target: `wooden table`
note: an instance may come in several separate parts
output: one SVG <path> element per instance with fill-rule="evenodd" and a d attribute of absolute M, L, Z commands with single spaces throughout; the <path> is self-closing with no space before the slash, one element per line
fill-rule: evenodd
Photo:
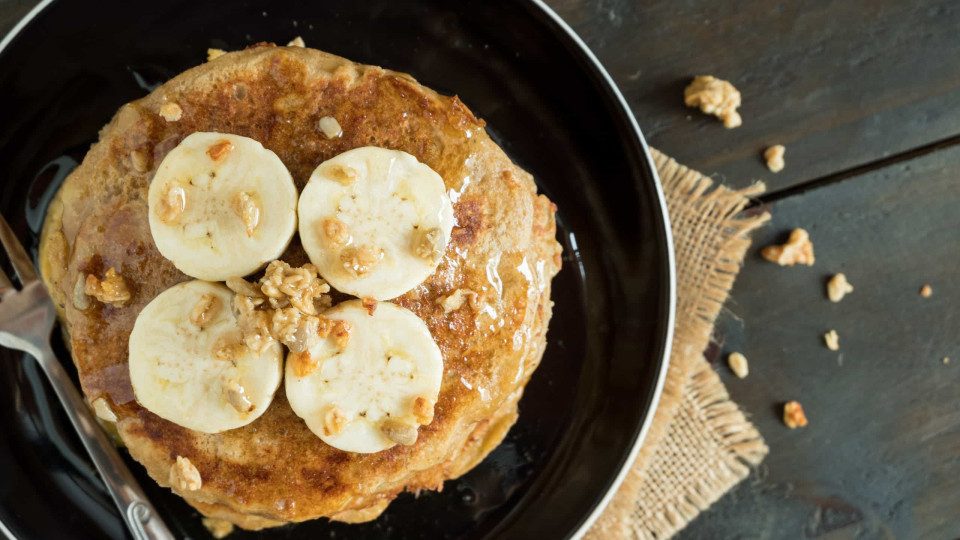
<path fill-rule="evenodd" d="M 659 0 L 640 3 L 623 0 L 551 0 L 553 6 L 585 39 L 620 85 L 650 143 L 685 164 L 738 188 L 763 179 L 769 190 L 756 204 L 773 213 L 772 224 L 759 232 L 717 329 L 715 346 L 708 351 L 731 392 L 766 437 L 772 451 L 760 469 L 677 536 L 682 539 L 912 538 L 951 539 L 960 537 L 960 319 L 954 316 L 960 297 L 960 93 L 960 2 L 928 0 L 874 0 L 855 2 L 812 0 Z M 733 81 L 743 94 L 743 126 L 733 130 L 681 104 L 684 85 L 696 74 L 711 74 Z M 781 268 L 758 258 L 759 247 L 780 240 L 795 226 L 808 229 L 816 246 L 816 266 Z M 828 302 L 823 289 L 827 276 L 844 271 L 857 290 L 837 305 Z M 779 420 L 783 401 L 801 400 L 811 421 L 807 429 L 789 430 Z M 34 4 L 34 0 L 0 0 L 0 32 L 6 30 Z M 786 169 L 777 175 L 765 169 L 761 154 L 768 145 L 786 144 Z M 750 377 L 738 381 L 719 359 L 739 350 L 750 359 Z M 832 328 L 840 333 L 840 352 L 824 347 L 821 335 Z M 933 286 L 933 297 L 923 299 L 917 292 L 924 283 Z"/>

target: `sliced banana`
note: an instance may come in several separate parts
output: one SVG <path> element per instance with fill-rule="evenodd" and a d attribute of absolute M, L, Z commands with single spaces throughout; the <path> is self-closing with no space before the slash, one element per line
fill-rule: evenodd
<path fill-rule="evenodd" d="M 328 444 L 341 450 L 362 453 L 380 452 L 397 444 L 411 445 L 417 440 L 419 426 L 429 424 L 432 420 L 443 372 L 442 356 L 425 323 L 410 311 L 391 303 L 380 303 L 371 315 L 358 299 L 341 303 L 324 313 L 325 318 L 347 321 L 352 327 L 350 339 L 346 347 L 340 348 L 333 339 L 325 339 L 308 351 L 310 369 L 299 369 L 294 361 L 303 361 L 293 354 L 288 356 L 285 380 L 286 395 L 293 411 L 305 421 L 310 430 Z"/>
<path fill-rule="evenodd" d="M 132 385 L 137 401 L 144 407 L 162 418 L 189 429 L 207 433 L 215 433 L 240 427 L 251 423 L 267 409 L 281 381 L 283 354 L 281 345 L 274 341 L 258 355 L 245 346 L 231 306 L 233 293 L 223 285 L 200 281 L 190 281 L 173 286 L 156 297 L 138 315 L 129 339 L 129 368 Z"/>
<path fill-rule="evenodd" d="M 197 132 L 188 136 L 163 159 L 149 188 L 148 201 L 151 233 L 161 254 L 187 275 L 200 279 L 215 281 L 251 274 L 271 260 L 278 258 L 288 245 L 296 229 L 297 191 L 290 174 L 277 155 L 250 138 L 229 134 Z"/>
<path fill-rule="evenodd" d="M 454 222 L 452 206 L 441 177 L 432 169 L 405 152 L 375 147 L 364 147 L 345 152 L 318 165 L 301 195 L 298 207 L 301 240 L 310 259 L 324 279 L 340 291 L 360 297 L 370 297 L 380 300 L 395 298 L 420 284 L 435 270 L 445 251 Z"/>

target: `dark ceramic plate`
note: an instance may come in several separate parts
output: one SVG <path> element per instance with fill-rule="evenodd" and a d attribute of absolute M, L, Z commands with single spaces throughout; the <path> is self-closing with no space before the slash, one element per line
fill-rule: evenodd
<path fill-rule="evenodd" d="M 258 533 L 241 532 L 230 538 L 561 538 L 579 535 L 618 480 L 646 431 L 659 396 L 672 329 L 674 287 L 671 244 L 663 200 L 645 144 L 619 92 L 585 46 L 552 12 L 536 1 L 286 0 L 153 1 L 99 0 L 94 3 L 59 0 L 37 9 L 0 54 L 0 208 L 28 246 L 34 248 L 47 201 L 58 183 L 74 168 L 116 109 L 179 72 L 203 61 L 207 47 L 236 49 L 261 40 L 283 43 L 300 34 L 309 46 L 406 72 L 441 92 L 457 93 L 488 124 L 491 133 L 513 159 L 535 175 L 540 189 L 559 205 L 559 237 L 564 247 L 564 268 L 554 282 L 555 307 L 547 352 L 520 405 L 520 419 L 503 444 L 466 477 L 447 482 L 442 492 L 400 496 L 376 522 L 360 525 L 330 524 L 325 519 Z M 22 539 L 126 537 L 120 518 L 38 368 L 19 354 L 2 350 L 0 362 L 0 520 L 10 535 Z M 178 537 L 207 538 L 194 509 L 148 479 L 139 465 L 131 461 L 131 467 Z M 69 358 L 59 342 L 61 358 Z"/>

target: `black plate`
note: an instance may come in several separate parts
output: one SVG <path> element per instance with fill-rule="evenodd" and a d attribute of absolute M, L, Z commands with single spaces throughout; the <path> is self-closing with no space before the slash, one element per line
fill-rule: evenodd
<path fill-rule="evenodd" d="M 673 296 L 671 248 L 663 203 L 645 145 L 622 98 L 583 44 L 546 8 L 535 1 L 276 0 L 156 1 L 102 0 L 80 3 L 61 0 L 45 6 L 0 54 L 0 209 L 28 245 L 33 246 L 51 190 L 79 161 L 119 105 L 142 96 L 156 84 L 204 60 L 207 47 L 237 49 L 258 41 L 285 42 L 300 34 L 308 45 L 356 60 L 408 72 L 438 91 L 456 93 L 480 116 L 509 155 L 535 176 L 542 191 L 558 204 L 565 266 L 554 282 L 555 307 L 546 355 L 520 403 L 521 416 L 504 443 L 470 474 L 446 484 L 443 492 L 401 496 L 377 522 L 360 525 L 333 524 L 321 520 L 259 533 L 240 533 L 230 538 L 560 538 L 575 535 L 591 517 L 645 431 L 658 397 L 671 333 Z M 123 525 L 37 366 L 3 350 L 0 366 L 0 521 L 18 538 L 124 538 Z M 137 463 L 130 465 L 179 537 L 205 538 L 197 513 L 178 498 L 148 480 Z"/>

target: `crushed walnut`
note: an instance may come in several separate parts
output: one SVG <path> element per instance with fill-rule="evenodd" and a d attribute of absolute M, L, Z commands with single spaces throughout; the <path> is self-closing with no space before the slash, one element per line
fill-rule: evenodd
<path fill-rule="evenodd" d="M 200 489 L 202 485 L 202 480 L 199 471 L 191 462 L 188 458 L 181 456 L 177 456 L 176 461 L 170 468 L 169 477 L 169 482 L 173 487 L 183 491 L 195 491 Z"/>
<path fill-rule="evenodd" d="M 433 421 L 434 415 L 434 403 L 426 397 L 419 396 L 414 399 L 412 410 L 417 422 L 423 425 L 428 425 Z"/>
<path fill-rule="evenodd" d="M 733 352 L 728 357 L 728 364 L 731 370 L 738 378 L 742 379 L 747 377 L 749 372 L 748 362 L 745 356 L 741 353 L 737 352 Z"/>
<path fill-rule="evenodd" d="M 171 185 L 157 205 L 157 215 L 162 222 L 166 223 L 170 223 L 177 219 L 183 212 L 186 207 L 186 194 L 183 187 L 176 185 Z"/>
<path fill-rule="evenodd" d="M 290 366 L 294 375 L 297 377 L 305 377 L 311 374 L 318 366 L 318 360 L 312 357 L 308 351 L 304 351 L 302 352 L 289 354 L 287 358 L 287 362 Z"/>
<path fill-rule="evenodd" d="M 207 155 L 214 161 L 218 161 L 228 154 L 233 151 L 234 147 L 233 143 L 225 139 L 212 144 L 206 151 Z"/>
<path fill-rule="evenodd" d="M 928 298 L 932 296 L 932 287 L 929 285 L 924 285 L 920 290 L 920 295 L 925 298 Z"/>
<path fill-rule="evenodd" d="M 228 53 L 227 51 L 217 48 L 207 48 L 207 62 L 212 61 Z"/>
<path fill-rule="evenodd" d="M 261 210 L 256 200 L 248 192 L 238 192 L 233 198 L 233 208 L 234 212 L 241 220 L 245 226 L 247 236 L 252 237 L 260 221 Z"/>
<path fill-rule="evenodd" d="M 324 172 L 324 174 L 342 185 L 348 185 L 355 181 L 358 176 L 358 172 L 351 167 L 338 164 L 333 164 L 328 166 Z"/>
<path fill-rule="evenodd" d="M 287 46 L 292 47 L 305 47 L 305 41 L 299 36 L 297 36 L 287 44 Z"/>
<path fill-rule="evenodd" d="M 813 245 L 809 238 L 809 234 L 803 229 L 798 228 L 792 231 L 787 242 L 782 245 L 773 245 L 762 248 L 761 255 L 768 260 L 782 266 L 792 266 L 796 264 L 804 264 L 809 266 L 813 265 L 815 261 Z"/>
<path fill-rule="evenodd" d="M 950 360 L 950 358 L 948 357 L 943 357 L 942 359 L 942 363 L 946 365 L 947 364 L 949 364 Z"/>
<path fill-rule="evenodd" d="M 796 401 L 791 401 L 784 404 L 783 419 L 785 425 L 791 429 L 807 426 L 808 422 L 800 403 Z"/>
<path fill-rule="evenodd" d="M 838 334 L 835 330 L 831 330 L 824 335 L 824 341 L 828 349 L 835 351 L 839 350 L 839 338 Z"/>
<path fill-rule="evenodd" d="M 458 310 L 466 303 L 468 299 L 474 299 L 473 305 L 478 294 L 467 289 L 458 289 L 449 295 L 436 298 L 436 303 L 440 304 L 444 310 L 444 313 L 449 313 Z"/>
<path fill-rule="evenodd" d="M 318 274 L 317 270 L 312 264 L 308 263 L 299 268 L 295 268 L 280 260 L 275 260 L 268 265 L 264 275 L 260 282 L 260 289 L 266 297 L 271 308 L 282 308 L 292 305 L 305 314 L 312 315 L 318 313 L 318 300 L 322 299 L 330 290 L 329 286 Z M 323 307 L 330 304 L 321 303 Z"/>
<path fill-rule="evenodd" d="M 770 171 L 776 173 L 781 171 L 785 166 L 784 156 L 785 152 L 785 147 L 782 145 L 775 145 L 768 148 L 764 153 L 764 157 L 767 166 Z"/>
<path fill-rule="evenodd" d="M 689 107 L 699 107 L 703 113 L 717 116 L 724 124 L 725 128 L 734 128 L 742 125 L 742 119 L 737 110 L 741 103 L 741 94 L 730 82 L 710 76 L 697 76 L 686 88 L 684 94 L 684 102 Z"/>
<path fill-rule="evenodd" d="M 372 316 L 375 313 L 378 303 L 376 299 L 369 297 L 362 297 L 361 300 L 361 304 L 363 308 L 367 310 L 368 314 Z"/>
<path fill-rule="evenodd" d="M 239 413 L 248 413 L 254 410 L 255 406 L 249 399 L 246 394 L 245 388 L 236 381 L 231 379 L 227 383 L 224 387 L 228 401 Z"/>
<path fill-rule="evenodd" d="M 102 303 L 108 303 L 116 307 L 123 307 L 131 298 L 131 293 L 123 277 L 112 267 L 106 272 L 105 277 L 102 281 L 91 275 L 86 275 L 84 291 L 86 295 L 94 297 Z"/>
<path fill-rule="evenodd" d="M 210 294 L 203 294 L 191 310 L 189 317 L 192 323 L 202 328 L 210 323 L 219 313 L 223 303 L 220 297 Z"/>
<path fill-rule="evenodd" d="M 340 258 L 344 269 L 349 273 L 356 276 L 369 273 L 382 259 L 384 255 L 383 249 L 368 245 L 364 245 L 359 247 L 348 247 L 341 252 Z"/>
<path fill-rule="evenodd" d="M 332 248 L 339 248 L 344 246 L 350 242 L 351 236 L 345 224 L 340 220 L 336 218 L 327 218 L 322 221 L 322 227 L 323 233 Z"/>
<path fill-rule="evenodd" d="M 342 136 L 343 132 L 342 127 L 336 119 L 330 116 L 323 116 L 318 122 L 317 126 L 322 133 L 329 139 L 338 138 Z"/>
<path fill-rule="evenodd" d="M 171 102 L 165 102 L 159 109 L 159 115 L 167 121 L 170 122 L 174 122 L 179 121 L 182 117 L 183 110 L 177 103 Z"/>
<path fill-rule="evenodd" d="M 842 273 L 838 273 L 829 280 L 827 286 L 827 294 L 831 302 L 840 302 L 846 294 L 853 292 L 854 288 L 847 280 L 846 276 Z"/>
<path fill-rule="evenodd" d="M 202 522 L 203 526 L 208 530 L 214 539 L 221 540 L 233 532 L 234 525 L 230 522 L 222 519 L 203 517 Z"/>
<path fill-rule="evenodd" d="M 415 231 L 414 237 L 413 250 L 417 256 L 431 262 L 438 261 L 443 255 L 445 247 L 442 231 L 438 228 L 433 228 L 423 231 Z"/>
<path fill-rule="evenodd" d="M 401 445 L 408 446 L 414 444 L 418 437 L 418 432 L 416 428 L 407 424 L 398 421 L 393 419 L 386 419 L 380 425 L 381 433 L 389 439 L 394 442 Z"/>
<path fill-rule="evenodd" d="M 346 416 L 342 409 L 338 405 L 333 405 L 328 409 L 324 415 L 323 431 L 325 436 L 336 436 L 341 432 L 346 422 Z"/>
<path fill-rule="evenodd" d="M 340 349 L 345 348 L 349 344 L 350 334 L 352 330 L 352 324 L 346 321 L 335 321 L 334 327 L 331 333 L 335 342 Z"/>

